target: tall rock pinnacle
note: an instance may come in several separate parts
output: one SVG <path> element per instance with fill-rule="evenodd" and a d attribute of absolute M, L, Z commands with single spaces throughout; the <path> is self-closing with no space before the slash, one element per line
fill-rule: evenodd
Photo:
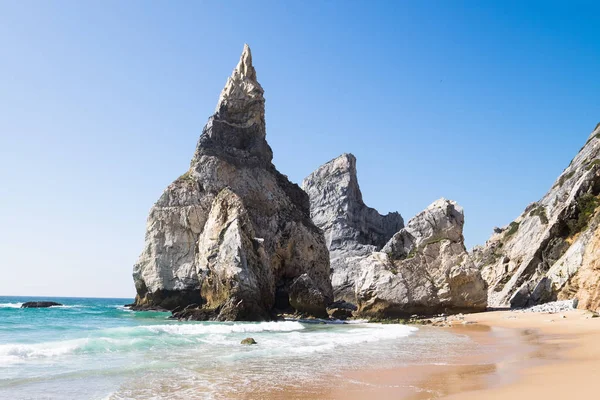
<path fill-rule="evenodd" d="M 249 47 L 245 44 L 240 60 L 225 84 L 218 101 L 215 113 L 209 120 L 202 133 L 192 165 L 198 161 L 203 154 L 218 154 L 223 157 L 227 157 L 232 160 L 247 159 L 246 161 L 265 166 L 271 162 L 273 156 L 272 151 L 266 140 L 265 106 L 264 91 L 256 79 L 256 72 L 252 62 L 252 55 Z"/>
<path fill-rule="evenodd" d="M 356 268 L 357 262 L 352 261 L 358 256 L 364 256 L 381 249 L 394 234 L 404 227 L 403 218 L 396 212 L 381 216 L 376 210 L 365 205 L 357 179 L 356 158 L 351 154 L 343 154 L 318 168 L 303 181 L 303 189 L 308 193 L 311 204 L 311 217 L 316 225 L 324 231 L 326 242 L 329 248 L 332 271 L 332 282 L 335 298 L 355 302 L 355 280 L 361 271 Z"/>
<path fill-rule="evenodd" d="M 274 311 L 294 311 L 323 316 L 326 304 L 332 300 L 329 259 L 323 234 L 310 220 L 309 200 L 307 194 L 276 170 L 271 161 L 274 154 L 266 141 L 264 90 L 257 81 L 250 50 L 246 44 L 239 61 L 220 95 L 216 110 L 203 129 L 189 170 L 170 185 L 152 208 L 148 217 L 145 247 L 134 269 L 133 276 L 137 292 L 136 306 L 141 309 L 159 307 L 173 310 L 195 304 L 183 318 L 231 320 L 259 320 L 271 318 Z"/>
<path fill-rule="evenodd" d="M 216 110 L 217 118 L 232 124 L 242 127 L 248 127 L 252 125 L 259 124 L 264 128 L 265 124 L 264 116 L 265 102 L 263 89 L 257 80 L 255 68 L 252 64 L 252 57 L 250 47 L 245 43 L 239 62 L 233 71 L 220 95 Z"/>

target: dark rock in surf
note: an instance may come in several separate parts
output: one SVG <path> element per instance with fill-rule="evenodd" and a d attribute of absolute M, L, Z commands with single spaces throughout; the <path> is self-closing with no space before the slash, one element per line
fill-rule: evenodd
<path fill-rule="evenodd" d="M 56 302 L 48 301 L 37 301 L 33 302 L 26 302 L 21 305 L 21 308 L 47 308 L 55 306 L 62 306 L 62 304 Z"/>

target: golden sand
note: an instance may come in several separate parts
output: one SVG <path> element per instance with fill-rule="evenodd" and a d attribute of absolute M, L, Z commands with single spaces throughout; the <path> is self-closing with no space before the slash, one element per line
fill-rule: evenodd
<path fill-rule="evenodd" d="M 308 386 L 301 389 L 285 387 L 262 398 L 275 399 L 400 399 L 413 400 L 436 399 L 487 399 L 525 399 L 542 398 L 546 400 L 571 398 L 576 399 L 600 399 L 600 318 L 591 318 L 590 312 L 575 310 L 557 314 L 499 311 L 465 315 L 465 323 L 458 321 L 448 328 L 427 327 L 422 329 L 447 329 L 458 334 L 466 334 L 474 341 L 492 349 L 484 354 L 463 355 L 454 359 L 447 365 L 413 365 L 390 369 L 376 369 L 346 372 L 333 375 L 326 386 Z M 244 398 L 253 398 L 248 393 Z"/>

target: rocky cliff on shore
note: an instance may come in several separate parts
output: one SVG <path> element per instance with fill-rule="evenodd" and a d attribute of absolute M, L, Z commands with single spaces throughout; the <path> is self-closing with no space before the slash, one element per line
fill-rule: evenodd
<path fill-rule="evenodd" d="M 405 317 L 414 314 L 433 314 L 439 312 L 457 312 L 480 311 L 486 308 L 487 288 L 478 268 L 472 262 L 465 248 L 463 234 L 464 217 L 462 208 L 452 201 L 440 199 L 409 221 L 405 228 L 399 213 L 391 213 L 383 216 L 363 203 L 356 175 L 356 158 L 350 154 L 345 154 L 323 165 L 304 180 L 303 187 L 309 195 L 311 203 L 311 215 L 316 225 L 323 229 L 330 252 L 335 299 L 358 305 L 357 315 L 378 318 Z"/>
<path fill-rule="evenodd" d="M 590 135 L 586 143 L 542 199 L 529 205 L 518 218 L 503 228 L 495 228 L 494 233 L 485 245 L 474 249 L 473 256 L 489 286 L 489 304 L 494 307 L 524 307 L 551 301 L 575 298 L 579 300 L 579 307 L 596 310 L 600 307 L 600 220 L 598 208 L 600 204 L 600 123 Z"/>
<path fill-rule="evenodd" d="M 145 246 L 132 272 L 137 293 L 134 309 L 168 309 L 181 319 L 264 320 L 272 318 L 278 311 L 327 318 L 327 305 L 331 315 L 388 318 L 444 312 L 470 312 L 492 307 L 525 307 L 556 300 L 577 299 L 579 307 L 596 310 L 600 307 L 600 123 L 594 130 L 583 147 L 541 201 L 530 204 L 518 218 L 503 228 L 496 228 L 487 243 L 467 253 L 463 239 L 464 212 L 456 202 L 440 198 L 405 224 L 399 212 L 383 215 L 365 204 L 358 184 L 355 157 L 345 153 L 323 165 L 303 181 L 303 191 L 272 165 L 273 153 L 266 140 L 264 91 L 258 82 L 249 47 L 245 46 L 240 60 L 221 93 L 215 112 L 209 119 L 199 139 L 189 170 L 168 186 L 151 210 L 147 221 Z"/>
<path fill-rule="evenodd" d="M 329 256 L 323 233 L 311 222 L 308 196 L 272 165 L 272 151 L 266 140 L 265 101 L 252 61 L 250 49 L 245 46 L 239 62 L 221 93 L 214 115 L 210 117 L 201 135 L 189 169 L 166 189 L 151 210 L 147 222 L 145 246 L 132 272 L 137 292 L 135 308 L 194 309 L 197 317 L 224 320 L 256 320 L 269 319 L 274 308 L 285 309 L 292 307 L 299 313 L 321 314 L 333 297 L 329 274 Z"/>

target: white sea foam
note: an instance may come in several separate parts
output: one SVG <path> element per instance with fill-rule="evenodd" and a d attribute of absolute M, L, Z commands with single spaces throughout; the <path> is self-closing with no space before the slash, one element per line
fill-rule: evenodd
<path fill-rule="evenodd" d="M 401 325 L 366 324 L 343 327 L 312 327 L 309 332 L 301 322 L 285 321 L 279 322 L 245 323 L 211 323 L 197 324 L 181 323 L 128 327 L 110 328 L 98 331 L 91 337 L 31 344 L 13 343 L 0 345 L 0 365 L 22 362 L 39 359 L 66 356 L 70 354 L 97 354 L 117 352 L 143 351 L 151 345 L 157 349 L 175 346 L 180 347 L 201 342 L 211 345 L 228 346 L 239 346 L 239 334 L 252 333 L 260 335 L 259 342 L 265 346 L 255 347 L 259 354 L 241 353 L 235 349 L 225 357 L 237 358 L 238 357 L 302 355 L 334 351 L 336 348 L 388 339 L 396 339 L 408 336 L 419 329 Z"/>
<path fill-rule="evenodd" d="M 350 330 L 342 333 L 331 333 L 327 332 L 311 334 L 310 338 L 305 338 L 309 341 L 302 340 L 296 345 L 291 348 L 291 352 L 297 354 L 308 354 L 318 352 L 324 352 L 333 350 L 337 347 L 341 347 L 383 340 L 396 339 L 406 337 L 417 331 L 418 328 L 401 325 L 366 324 L 359 328 Z"/>
<path fill-rule="evenodd" d="M 61 305 L 59 306 L 52 306 L 49 308 L 62 308 L 66 309 L 77 308 L 89 308 L 89 306 L 81 305 Z"/>
<path fill-rule="evenodd" d="M 287 332 L 305 329 L 302 323 L 290 321 L 285 321 L 281 322 L 272 322 L 231 324 L 189 324 L 153 325 L 143 326 L 143 328 L 153 332 L 183 335 L 218 334 L 241 333 L 276 332 Z"/>
<path fill-rule="evenodd" d="M 87 343 L 88 339 L 74 339 L 74 340 L 51 342 L 47 342 L 35 344 L 8 344 L 0 345 L 0 365 L 7 364 L 29 359 L 53 357 L 68 354 L 73 352 Z"/>
<path fill-rule="evenodd" d="M 21 308 L 21 307 L 23 303 L 0 303 L 0 308 Z"/>
<path fill-rule="evenodd" d="M 0 303 L 0 308 L 21 308 L 21 307 L 23 303 L 18 302 L 20 303 Z M 89 306 L 81 305 L 61 305 L 59 306 L 51 306 L 47 308 L 86 308 Z"/>

